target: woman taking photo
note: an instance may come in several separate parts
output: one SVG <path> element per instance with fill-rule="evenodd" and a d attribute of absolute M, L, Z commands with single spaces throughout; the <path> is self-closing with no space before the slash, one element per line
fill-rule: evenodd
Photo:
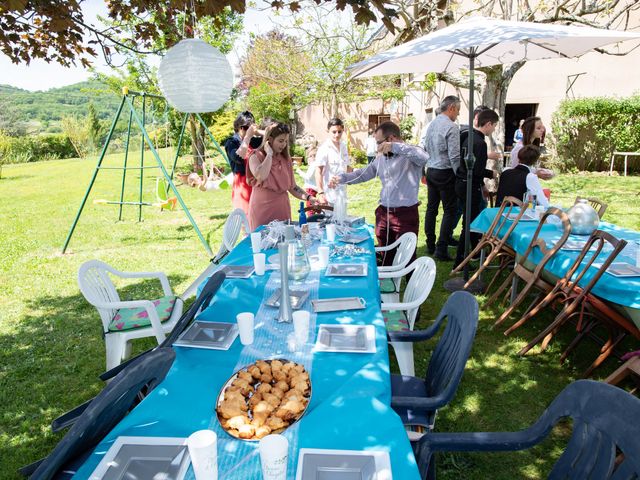
<path fill-rule="evenodd" d="M 275 123 L 266 129 L 262 145 L 252 153 L 249 159 L 249 168 L 247 172 L 247 181 L 253 188 L 249 204 L 249 218 L 250 228 L 254 230 L 261 225 L 267 224 L 275 220 L 287 221 L 291 219 L 291 207 L 289 202 L 288 193 L 303 201 L 309 201 L 313 204 L 317 203 L 315 197 L 307 193 L 295 183 L 292 161 L 289 154 L 288 143 L 290 130 L 288 126 L 282 123 Z"/>
<path fill-rule="evenodd" d="M 522 139 L 517 142 L 511 151 L 511 160 L 510 167 L 513 168 L 519 164 L 518 155 L 519 151 L 526 145 L 534 145 L 539 148 L 545 133 L 545 128 L 540 118 L 533 116 L 525 119 L 521 126 L 522 134 Z M 541 179 L 551 179 L 554 175 L 552 171 L 547 169 L 534 169 L 534 173 Z"/>

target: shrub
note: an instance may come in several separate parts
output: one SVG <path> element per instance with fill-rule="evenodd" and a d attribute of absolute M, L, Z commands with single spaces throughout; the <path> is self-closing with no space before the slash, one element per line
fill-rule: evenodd
<path fill-rule="evenodd" d="M 605 98 L 605 97 L 564 100 L 552 117 L 552 125 L 553 137 L 550 145 L 557 157 L 563 161 L 561 166 L 565 171 L 574 168 L 584 171 L 602 171 L 608 168 L 612 153 L 616 151 L 638 151 L 640 147 L 640 94 L 625 98 Z"/>
<path fill-rule="evenodd" d="M 411 115 L 407 116 L 400 121 L 398 125 L 399 126 L 402 138 L 404 141 L 411 142 L 413 138 L 413 128 L 415 127 L 417 120 L 415 116 Z"/>
<path fill-rule="evenodd" d="M 303 159 L 307 159 L 305 154 L 306 152 L 304 147 L 300 145 L 296 144 L 292 144 L 290 147 L 290 155 L 293 156 L 303 157 Z"/>
<path fill-rule="evenodd" d="M 367 165 L 368 163 L 368 159 L 365 151 L 360 149 L 355 148 L 351 148 L 349 154 L 351 158 L 356 165 Z"/>
<path fill-rule="evenodd" d="M 57 134 L 50 134 L 38 136 L 29 136 L 11 137 L 0 130 L 0 163 L 6 164 L 11 163 L 23 163 L 62 158 L 67 158 L 75 156 L 75 151 L 69 140 L 65 135 Z"/>

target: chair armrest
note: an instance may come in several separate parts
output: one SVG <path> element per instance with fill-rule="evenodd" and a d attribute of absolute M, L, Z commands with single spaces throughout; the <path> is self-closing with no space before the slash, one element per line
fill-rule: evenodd
<path fill-rule="evenodd" d="M 53 420 L 51 424 L 51 428 L 53 432 L 58 432 L 74 424 L 75 422 L 92 402 L 93 402 L 94 398 L 92 398 L 82 404 L 67 412 Z"/>
<path fill-rule="evenodd" d="M 436 397 L 414 397 L 392 396 L 391 401 L 391 407 L 408 408 L 415 410 L 432 411 L 445 406 L 450 400 L 441 395 Z"/>
<path fill-rule="evenodd" d="M 402 310 L 409 310 L 418 307 L 423 303 L 418 300 L 415 300 L 411 302 L 383 302 L 381 305 L 381 311 Z"/>
<path fill-rule="evenodd" d="M 425 330 L 409 331 L 399 331 L 387 332 L 388 341 L 393 342 L 409 342 L 414 343 L 431 339 L 438 332 L 439 328 L 439 324 L 433 324 L 430 328 Z"/>
<path fill-rule="evenodd" d="M 526 429 L 518 432 L 483 432 L 461 433 L 431 433 L 422 437 L 419 442 L 421 445 L 426 443 L 431 451 L 512 451 L 521 450 L 532 447 L 544 439 L 544 436 L 541 438 L 530 429 Z"/>
<path fill-rule="evenodd" d="M 155 278 L 159 279 L 163 289 L 164 295 L 168 296 L 173 295 L 173 293 L 166 275 L 164 272 L 123 272 L 115 270 L 114 273 L 119 276 L 123 278 Z"/>
<path fill-rule="evenodd" d="M 381 271 L 379 266 L 378 269 L 378 277 L 382 279 L 383 278 L 395 278 L 402 277 L 416 269 L 414 263 L 402 269 L 397 270 L 393 271 Z"/>
<path fill-rule="evenodd" d="M 385 246 L 381 246 L 375 247 L 375 252 L 383 252 L 391 250 L 399 246 L 401 242 L 401 240 L 399 239 L 397 240 L 391 244 Z"/>
<path fill-rule="evenodd" d="M 112 309 L 129 308 L 144 308 L 147 313 L 156 338 L 159 344 L 164 341 L 165 337 L 160 320 L 154 305 L 150 300 L 134 300 L 132 301 L 108 302 L 96 302 L 92 304 L 98 308 Z"/>
<path fill-rule="evenodd" d="M 396 272 L 401 269 L 399 266 L 395 266 L 389 265 L 387 266 L 378 266 L 377 268 L 379 273 L 382 272 Z"/>

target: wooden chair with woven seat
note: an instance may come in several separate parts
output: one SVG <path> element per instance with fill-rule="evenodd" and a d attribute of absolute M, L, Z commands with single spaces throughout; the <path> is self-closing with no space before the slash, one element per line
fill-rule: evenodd
<path fill-rule="evenodd" d="M 543 215 L 524 254 L 518 258 L 512 271 L 488 301 L 488 305 L 494 303 L 504 291 L 511 285 L 505 297 L 511 293 L 512 302 L 493 325 L 498 326 L 508 318 L 510 314 L 514 311 L 535 288 L 545 294 L 553 289 L 553 285 L 542 278 L 545 267 L 558 250 L 564 245 L 571 232 L 571 225 L 568 216 L 561 210 L 551 206 Z M 550 217 L 556 217 L 560 220 L 562 232 L 559 238 L 551 243 L 540 237 L 540 233 Z M 531 258 L 538 251 L 542 253 L 542 258 L 534 265 Z M 516 296 L 519 278 L 527 283 Z M 530 306 L 529 310 L 541 299 L 539 294 L 537 300 Z M 505 334 L 511 333 L 509 329 Z"/>
<path fill-rule="evenodd" d="M 466 264 L 479 254 L 486 249 L 489 251 L 477 270 L 469 279 L 464 286 L 465 289 L 478 279 L 484 270 L 496 259 L 500 261 L 497 271 L 487 288 L 488 291 L 498 276 L 515 257 L 515 251 L 506 243 L 525 211 L 523 204 L 518 198 L 507 196 L 503 201 L 491 224 L 487 230 L 483 235 L 476 246 L 463 261 L 452 270 L 452 274 L 461 272 Z"/>
<path fill-rule="evenodd" d="M 595 198 L 582 197 L 578 196 L 573 204 L 577 204 L 581 200 L 586 200 L 589 204 L 591 206 L 595 209 L 598 215 L 601 220 L 608 206 L 609 205 L 600 200 Z"/>
<path fill-rule="evenodd" d="M 562 278 L 557 281 L 552 287 L 547 289 L 546 296 L 539 301 L 530 309 L 515 323 L 510 328 L 505 331 L 507 335 L 522 325 L 548 307 L 556 303 L 566 304 L 583 290 L 577 285 L 583 278 L 585 274 L 596 259 L 607 243 L 612 244 L 615 249 L 619 242 L 616 238 L 609 234 L 600 230 L 596 230 L 589 238 L 576 258 L 573 263 L 567 270 Z M 593 281 L 593 277 L 590 283 L 590 286 L 585 287 L 590 291 Z M 597 273 L 596 281 L 604 271 Z M 624 248 L 625 242 L 620 244 L 620 249 Z M 613 257 L 608 263 L 613 262 Z"/>

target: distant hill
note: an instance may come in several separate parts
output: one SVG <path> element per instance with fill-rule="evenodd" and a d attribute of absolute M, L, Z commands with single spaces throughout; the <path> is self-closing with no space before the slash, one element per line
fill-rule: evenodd
<path fill-rule="evenodd" d="M 56 132 L 60 131 L 58 124 L 62 117 L 70 115 L 82 117 L 86 115 L 89 102 L 93 102 L 99 117 L 104 120 L 112 119 L 119 105 L 120 97 L 109 90 L 102 82 L 90 80 L 59 88 L 55 88 L 45 91 L 30 91 L 7 85 L 0 85 L 0 98 L 14 110 L 18 119 L 30 125 L 29 130 L 39 132 Z"/>

